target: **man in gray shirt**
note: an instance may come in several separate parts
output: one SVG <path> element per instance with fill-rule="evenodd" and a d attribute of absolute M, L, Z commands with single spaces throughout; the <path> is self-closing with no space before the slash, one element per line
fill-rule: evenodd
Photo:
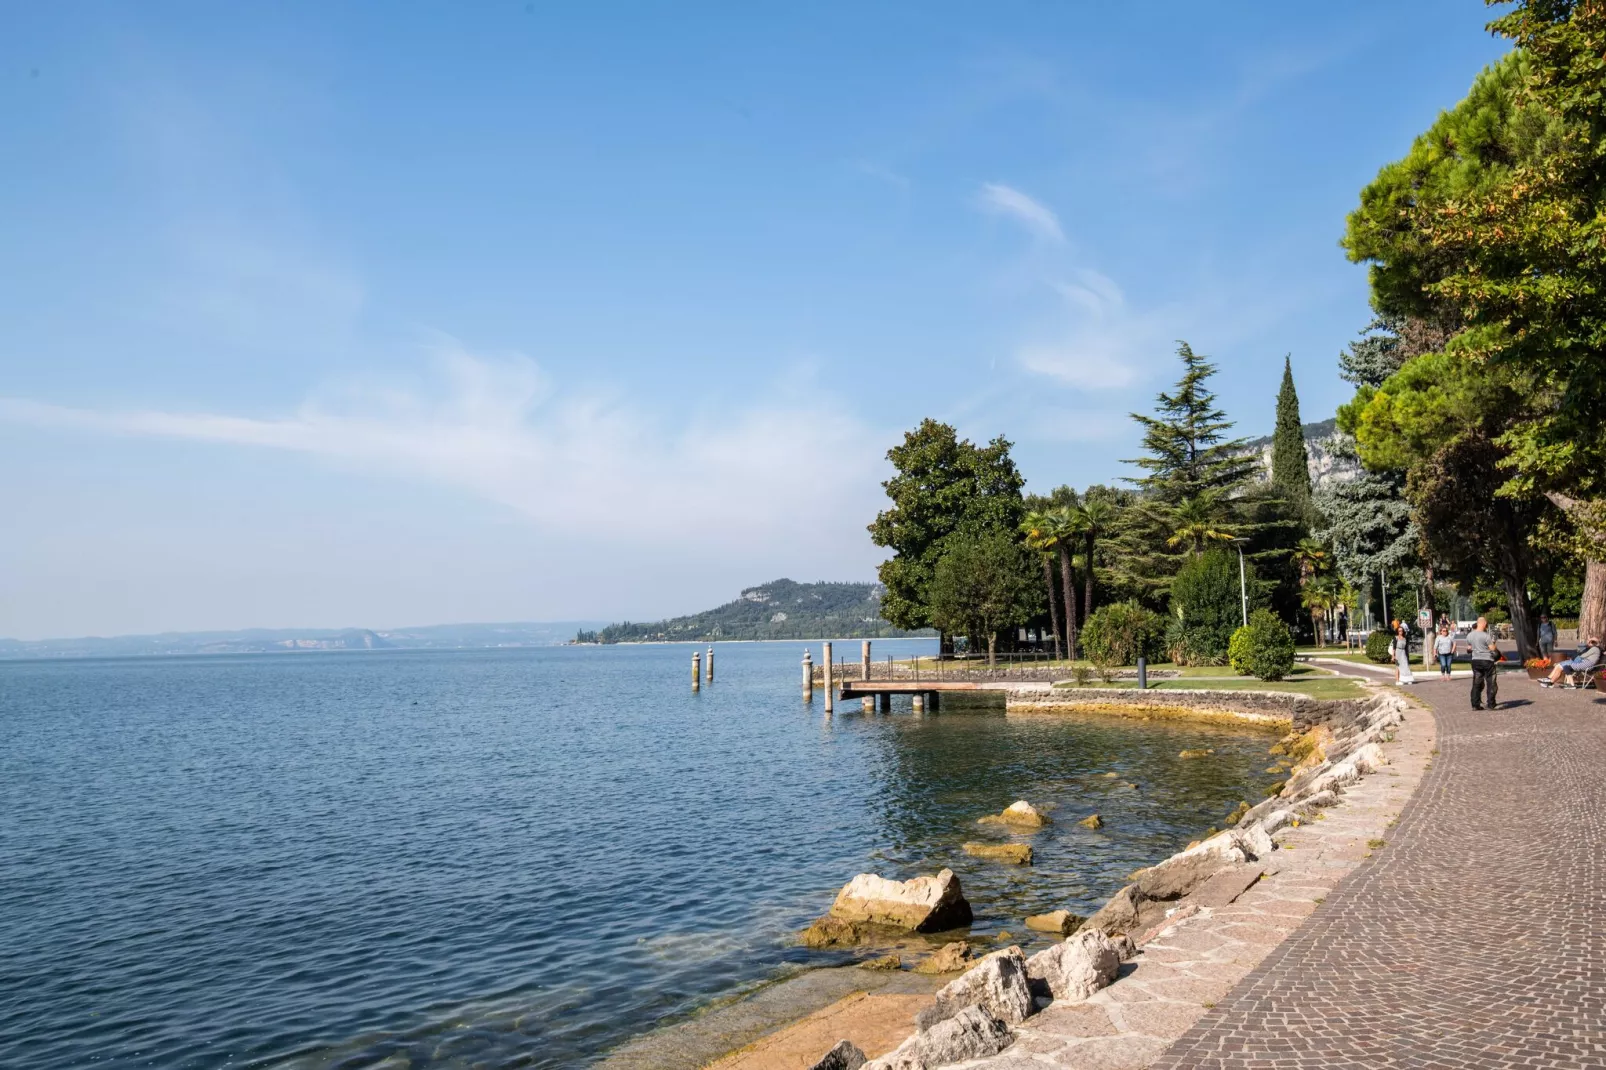
<path fill-rule="evenodd" d="M 1473 710 L 1497 709 L 1497 662 L 1501 656 L 1493 638 L 1487 630 L 1488 626 L 1486 618 L 1480 617 L 1466 639 L 1469 647 L 1472 672 L 1471 706 Z"/>

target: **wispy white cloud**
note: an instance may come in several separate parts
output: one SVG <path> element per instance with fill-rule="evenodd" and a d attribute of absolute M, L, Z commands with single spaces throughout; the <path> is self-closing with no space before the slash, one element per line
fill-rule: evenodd
<path fill-rule="evenodd" d="M 322 390 L 287 415 L 253 416 L 228 413 L 100 410 L 0 398 L 0 420 L 45 428 L 269 449 L 310 456 L 337 467 L 448 485 L 504 505 L 549 531 L 622 546 L 747 546 L 766 539 L 780 548 L 825 540 L 863 555 L 863 523 L 875 510 L 881 458 L 888 442 L 860 422 L 795 391 L 738 411 L 707 411 L 672 420 L 624 401 L 558 393 L 534 361 L 517 354 L 483 358 L 446 339 L 435 355 L 435 375 L 425 389 L 386 380 Z"/>
<path fill-rule="evenodd" d="M 1064 235 L 1057 216 L 1051 209 L 1024 193 L 1012 187 L 997 183 L 984 183 L 978 196 L 978 202 L 984 211 L 1014 219 L 1040 239 L 1060 243 L 1064 241 Z"/>

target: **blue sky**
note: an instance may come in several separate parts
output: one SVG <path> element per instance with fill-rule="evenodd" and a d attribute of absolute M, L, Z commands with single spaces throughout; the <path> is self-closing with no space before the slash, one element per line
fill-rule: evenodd
<path fill-rule="evenodd" d="M 1359 188 L 1502 52 L 1476 0 L 1339 5 L 1043 4 L 53 4 L 14 10 L 0 42 L 1 187 L 0 486 L 10 514 L 0 533 L 0 635 L 27 637 L 241 626 L 394 626 L 442 621 L 648 617 L 700 609 L 773 577 L 869 579 L 881 555 L 863 531 L 879 505 L 887 446 L 928 414 L 979 438 L 1007 434 L 1033 489 L 1119 479 L 1136 447 L 1131 419 L 1171 378 L 1178 337 L 1220 363 L 1219 394 L 1245 434 L 1269 432 L 1283 354 L 1291 353 L 1306 420 L 1326 417 L 1347 394 L 1333 367 L 1337 351 L 1368 320 L 1364 275 L 1335 245 Z"/>

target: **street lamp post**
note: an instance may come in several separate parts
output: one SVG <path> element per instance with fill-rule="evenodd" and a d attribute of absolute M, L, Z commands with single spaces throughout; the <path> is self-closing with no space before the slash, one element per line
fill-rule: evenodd
<path fill-rule="evenodd" d="M 1242 620 L 1244 626 L 1247 627 L 1247 594 L 1243 547 L 1247 539 L 1238 537 L 1231 540 L 1237 549 L 1240 563 L 1240 577 Z"/>

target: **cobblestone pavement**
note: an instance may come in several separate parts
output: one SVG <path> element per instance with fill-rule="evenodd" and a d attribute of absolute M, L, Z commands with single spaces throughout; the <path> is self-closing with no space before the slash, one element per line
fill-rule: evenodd
<path fill-rule="evenodd" d="M 1347 879 L 1297 930 L 1152 1064 L 1158 1070 L 1349 1070 L 1353 1068 L 1606 1068 L 1606 698 L 1592 691 L 1547 691 L 1518 676 L 1502 676 L 1499 711 L 1471 713 L 1465 681 L 1427 682 L 1411 690 L 1436 710 L 1439 754 L 1377 856 Z"/>
<path fill-rule="evenodd" d="M 1322 812 L 1322 819 L 1277 833 L 1275 851 L 1261 880 L 1226 906 L 1180 907 L 1162 931 L 1144 941 L 1141 953 L 1125 967 L 1116 983 L 1082 1002 L 1051 1005 L 1017 1028 L 1019 1039 L 1000 1055 L 957 1065 L 968 1070 L 1135 1070 L 1149 1066 L 1237 985 L 1303 925 L 1348 874 L 1369 868 L 1366 860 L 1380 849 L 1370 845 L 1392 834 L 1391 821 L 1401 813 L 1428 767 L 1434 742 L 1434 719 L 1423 710 L 1412 710 L 1384 753 L 1391 764 L 1345 789 L 1340 805 Z M 1197 1065 L 1185 1060 L 1172 1066 Z"/>

